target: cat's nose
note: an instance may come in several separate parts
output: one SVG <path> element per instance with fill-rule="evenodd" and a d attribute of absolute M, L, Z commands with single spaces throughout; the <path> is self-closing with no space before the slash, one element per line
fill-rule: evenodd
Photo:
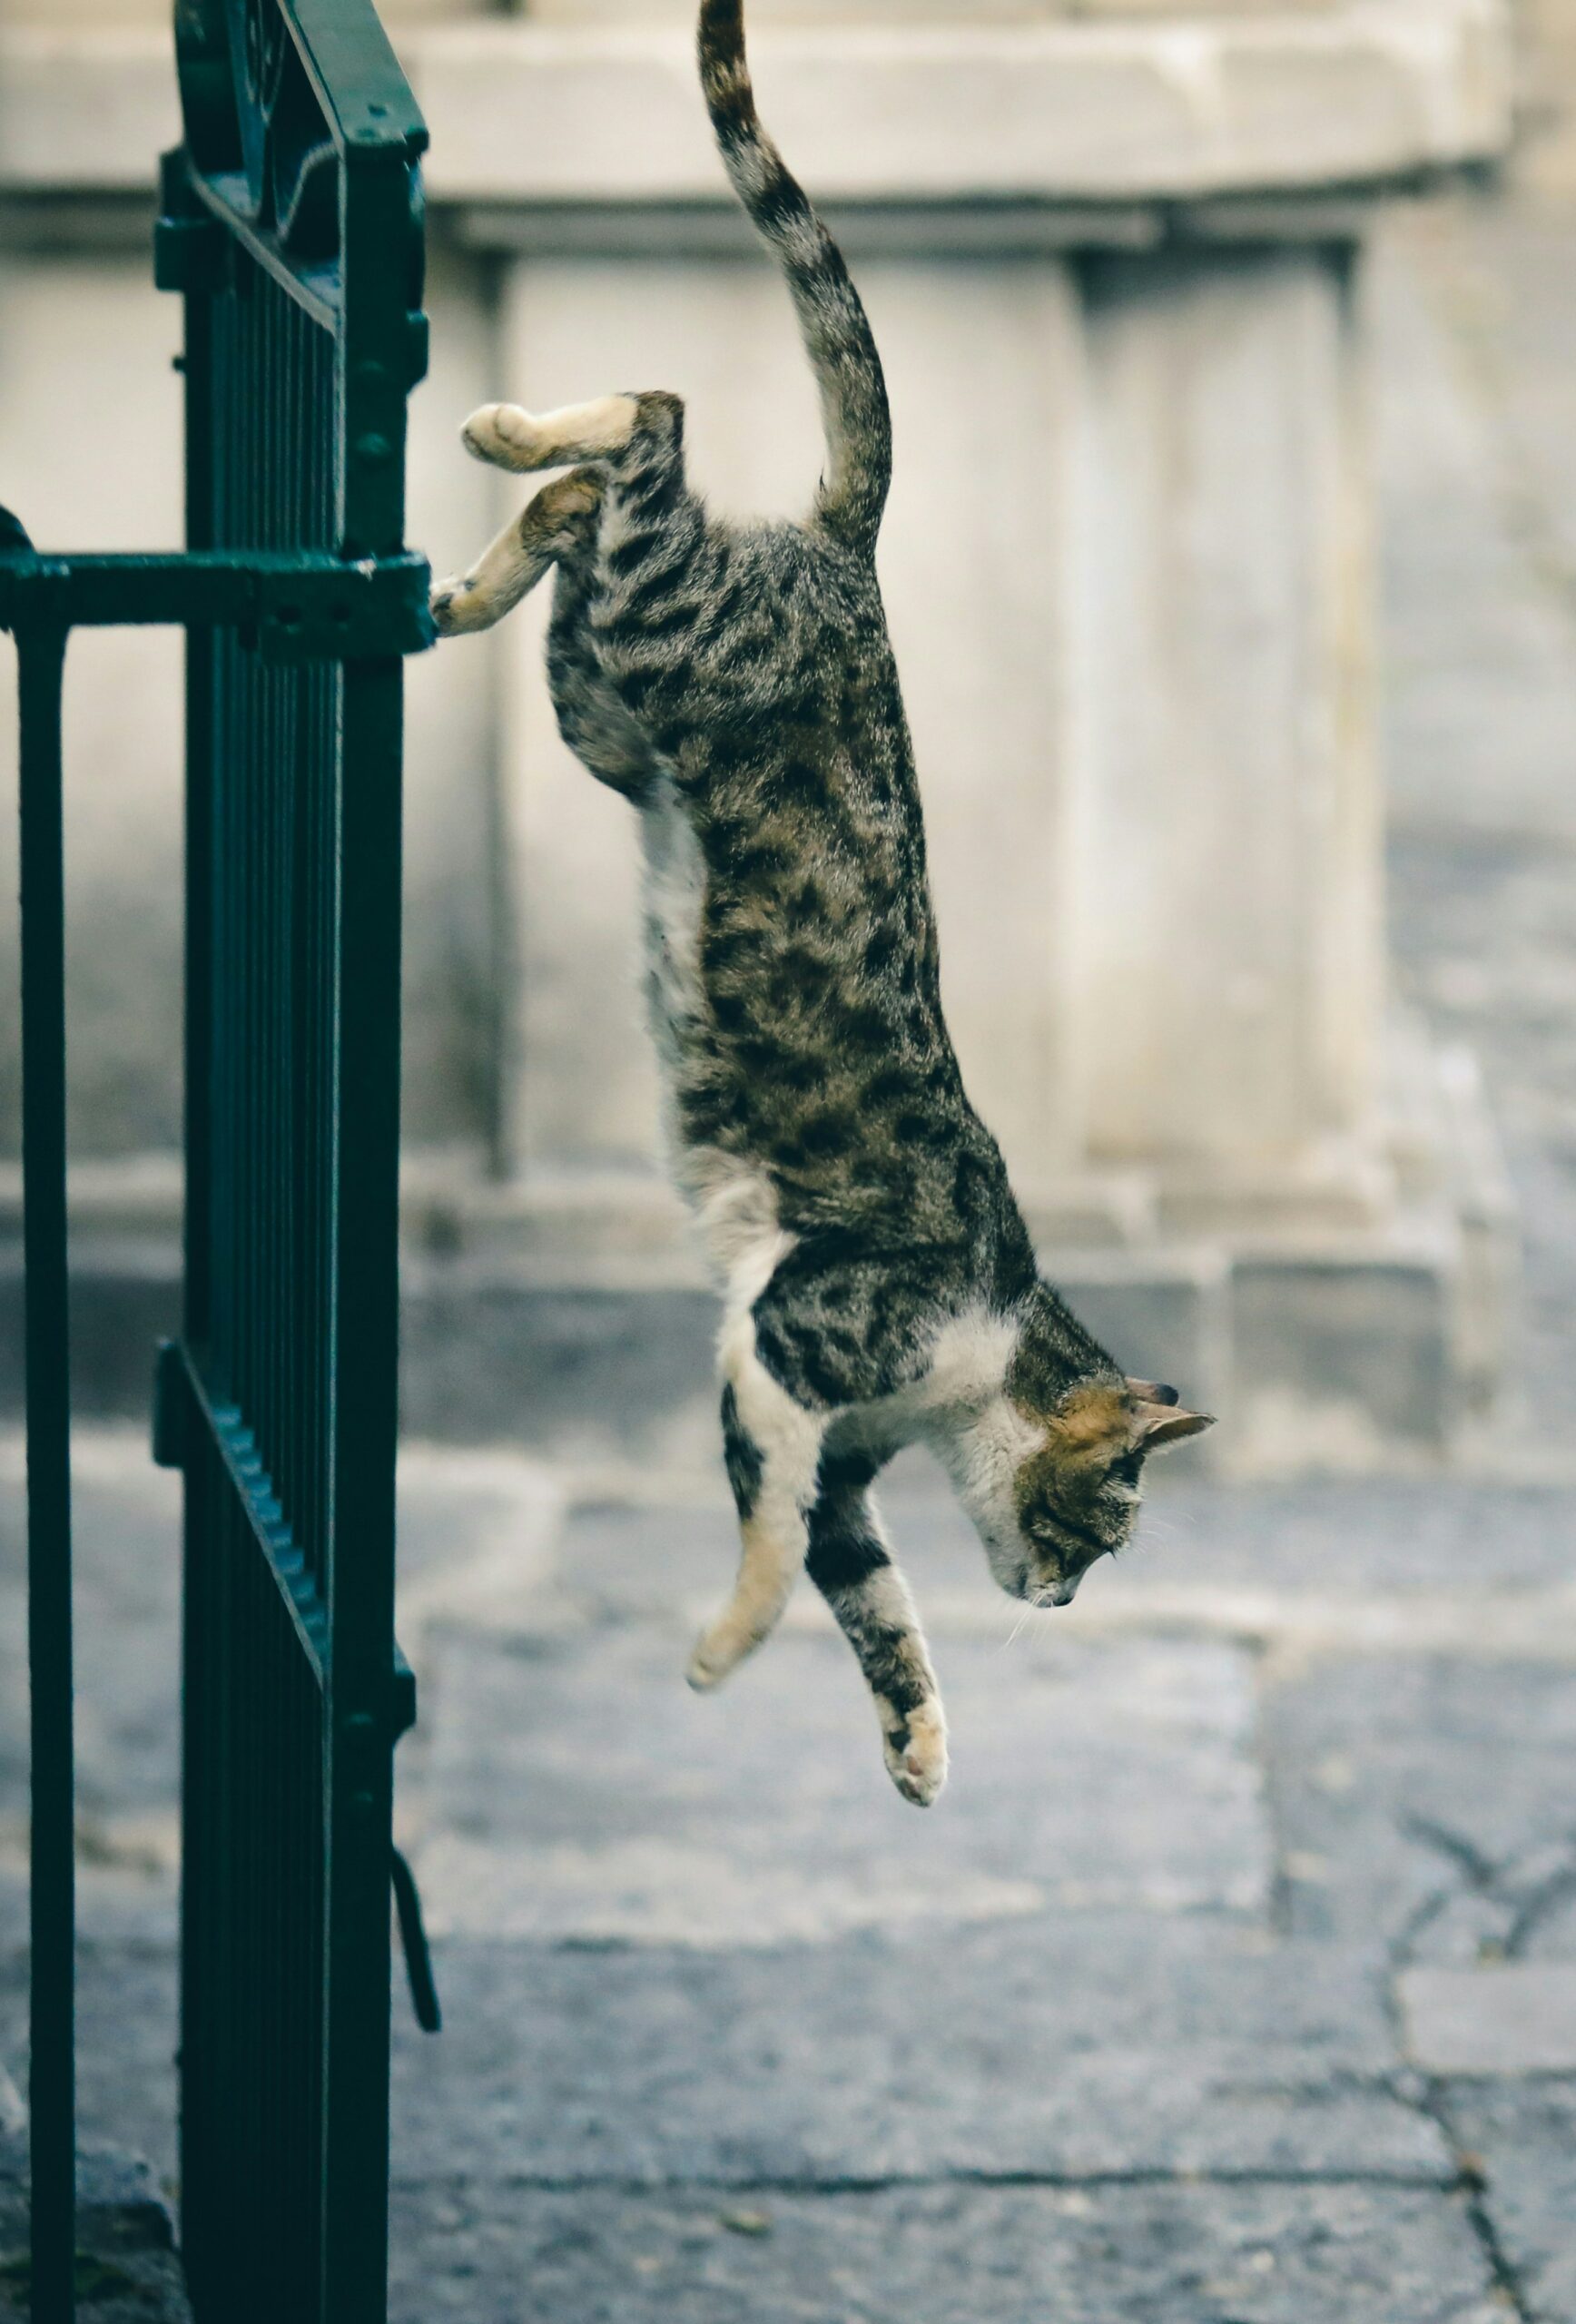
<path fill-rule="evenodd" d="M 1050 1602 L 1056 1608 L 1064 1608 L 1072 1603 L 1078 1593 L 1082 1576 L 1080 1575 L 1059 1585 L 1051 1594 Z"/>

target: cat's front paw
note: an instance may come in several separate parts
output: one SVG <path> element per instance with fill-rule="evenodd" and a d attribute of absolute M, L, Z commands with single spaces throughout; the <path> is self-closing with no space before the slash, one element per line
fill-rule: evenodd
<path fill-rule="evenodd" d="M 697 1643 L 685 1673 L 688 1686 L 697 1693 L 710 1693 L 724 1682 L 752 1649 L 752 1644 L 719 1627 L 704 1634 Z"/>
<path fill-rule="evenodd" d="M 944 1715 L 939 1701 L 922 1705 L 908 1719 L 900 1721 L 882 1738 L 887 1768 L 899 1793 L 912 1804 L 924 1808 L 933 1805 L 946 1785 L 949 1768 L 947 1732 Z"/>
<path fill-rule="evenodd" d="M 482 592 L 468 576 L 453 576 L 435 585 L 428 602 L 431 617 L 440 636 L 448 637 L 473 633 L 488 626 L 488 608 Z"/>

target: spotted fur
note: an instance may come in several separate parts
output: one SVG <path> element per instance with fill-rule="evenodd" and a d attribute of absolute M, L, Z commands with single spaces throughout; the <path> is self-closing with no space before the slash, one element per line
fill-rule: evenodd
<path fill-rule="evenodd" d="M 1044 1281 L 995 1142 L 970 1105 L 942 1016 L 936 934 L 913 757 L 873 561 L 891 469 L 890 419 L 879 354 L 841 254 L 758 122 L 745 57 L 741 0 L 703 0 L 699 43 L 703 88 L 731 182 L 783 270 L 822 393 L 827 468 L 804 523 L 739 526 L 712 517 L 685 478 L 683 405 L 668 393 L 618 394 L 544 417 L 497 405 L 473 415 L 464 437 L 475 455 L 518 472 L 566 467 L 469 573 L 434 593 L 438 626 L 451 634 L 490 626 L 551 568 L 556 574 L 547 675 L 562 733 L 591 773 L 638 810 L 645 852 L 647 987 L 675 1177 L 694 1206 L 724 1295 L 723 1433 L 744 1545 L 734 1598 L 696 1647 L 691 1682 L 714 1687 L 772 1632 L 806 1566 L 851 1641 L 876 1703 L 889 1770 L 904 1797 L 928 1806 L 946 1777 L 946 1729 L 928 1652 L 871 1496 L 876 1474 L 902 1443 L 929 1441 L 950 1470 L 1004 1589 L 1036 1604 L 1067 1603 L 1087 1568 L 1131 1533 L 1147 1451 L 1208 1424 L 1165 1390 L 1128 1381 Z"/>

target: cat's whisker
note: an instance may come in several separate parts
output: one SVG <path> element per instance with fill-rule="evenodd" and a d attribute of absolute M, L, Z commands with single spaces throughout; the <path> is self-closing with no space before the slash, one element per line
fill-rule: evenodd
<path fill-rule="evenodd" d="M 1153 1515 L 1147 1507 L 1139 1519 L 1129 1546 L 1134 1547 L 1159 1544 L 1170 1544 L 1185 1537 L 1186 1529 L 1170 1518 Z"/>
<path fill-rule="evenodd" d="M 1011 1624 L 1001 1650 L 1005 1652 L 1010 1649 L 1021 1634 L 1035 1609 L 1031 1604 L 1026 1602 Z"/>

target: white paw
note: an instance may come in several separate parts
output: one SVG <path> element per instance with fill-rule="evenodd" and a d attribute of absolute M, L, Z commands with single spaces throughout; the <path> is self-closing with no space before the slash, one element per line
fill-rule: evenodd
<path fill-rule="evenodd" d="M 537 430 L 530 415 L 517 406 L 502 403 L 482 407 L 473 413 L 462 428 L 462 442 L 472 456 L 485 462 L 514 469 L 524 469 L 535 465 Z"/>
<path fill-rule="evenodd" d="M 491 612 L 484 594 L 468 576 L 455 576 L 436 584 L 429 597 L 429 610 L 439 635 L 446 637 L 472 633 L 488 626 Z"/>
<path fill-rule="evenodd" d="M 945 1719 L 939 1701 L 924 1705 L 882 1740 L 886 1762 L 892 1781 L 903 1797 L 920 1807 L 933 1806 L 946 1784 L 949 1766 Z"/>
<path fill-rule="evenodd" d="M 699 1694 L 713 1691 L 730 1676 L 748 1651 L 748 1647 L 739 1645 L 728 1635 L 719 1630 L 711 1630 L 703 1635 L 691 1659 L 686 1674 L 688 1686 Z"/>

